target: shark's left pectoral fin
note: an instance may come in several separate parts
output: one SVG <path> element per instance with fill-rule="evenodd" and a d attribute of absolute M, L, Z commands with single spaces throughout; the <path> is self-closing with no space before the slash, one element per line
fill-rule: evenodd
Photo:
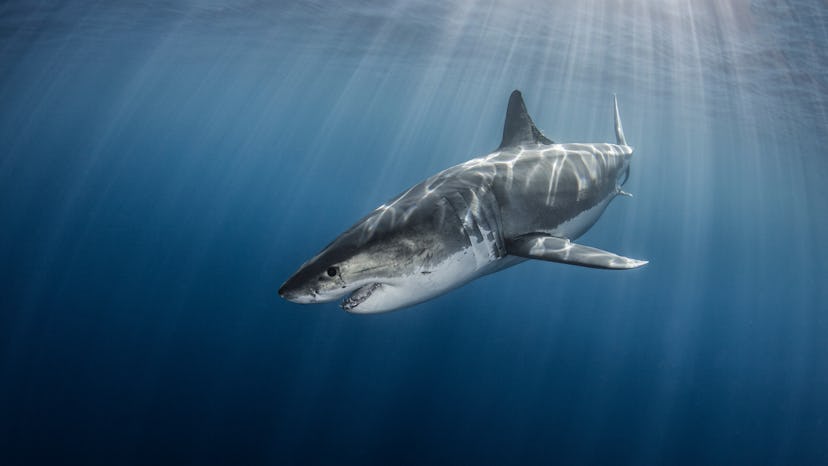
<path fill-rule="evenodd" d="M 567 239 L 557 237 L 541 235 L 526 235 L 507 241 L 506 249 L 509 254 L 526 258 L 556 262 L 595 268 L 610 269 L 630 269 L 640 267 L 648 263 L 647 261 L 632 259 L 594 248 L 573 243 Z"/>

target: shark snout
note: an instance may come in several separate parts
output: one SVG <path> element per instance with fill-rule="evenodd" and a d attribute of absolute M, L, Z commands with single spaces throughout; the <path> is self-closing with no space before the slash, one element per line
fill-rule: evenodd
<path fill-rule="evenodd" d="M 288 285 L 286 283 L 281 285 L 278 291 L 279 296 L 287 299 L 289 290 L 286 285 Z"/>
<path fill-rule="evenodd" d="M 287 300 L 295 303 L 306 304 L 318 302 L 314 293 L 307 293 L 291 287 L 287 281 L 286 283 L 281 286 L 278 291 L 279 296 Z"/>
<path fill-rule="evenodd" d="M 298 271 L 279 287 L 278 292 L 279 296 L 289 301 L 300 304 L 321 303 L 333 301 L 340 298 L 354 289 L 341 286 L 332 287 L 333 282 L 327 282 L 323 279 L 319 277 L 320 273 L 316 273 L 312 270 L 308 270 L 303 267 Z"/>
<path fill-rule="evenodd" d="M 304 284 L 294 275 L 279 287 L 278 292 L 279 296 L 289 301 L 299 303 L 310 303 L 315 302 L 313 293 L 306 290 Z"/>

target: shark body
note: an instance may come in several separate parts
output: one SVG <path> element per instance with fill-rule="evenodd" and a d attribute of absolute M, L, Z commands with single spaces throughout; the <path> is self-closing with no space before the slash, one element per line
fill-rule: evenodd
<path fill-rule="evenodd" d="M 628 177 L 633 149 L 626 144 L 615 97 L 614 106 L 616 144 L 556 144 L 537 129 L 527 111 L 520 91 L 514 91 L 510 96 L 501 144 L 494 152 L 447 169 L 412 187 L 379 207 L 347 230 L 304 265 L 282 285 L 278 293 L 288 300 L 299 303 L 321 303 L 343 299 L 342 308 L 351 313 L 379 313 L 410 306 L 438 296 L 484 275 L 499 271 L 528 259 L 535 259 L 605 269 L 628 269 L 640 267 L 648 262 L 628 258 L 573 242 L 595 224 L 613 198 L 626 194 L 621 188 Z"/>

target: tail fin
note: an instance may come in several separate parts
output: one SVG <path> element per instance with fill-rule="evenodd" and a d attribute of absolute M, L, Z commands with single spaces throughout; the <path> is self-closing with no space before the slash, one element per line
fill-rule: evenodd
<path fill-rule="evenodd" d="M 626 146 L 627 145 L 623 131 L 619 112 L 618 108 L 618 104 L 616 95 L 614 93 L 613 97 L 614 111 L 614 122 L 617 144 Z"/>

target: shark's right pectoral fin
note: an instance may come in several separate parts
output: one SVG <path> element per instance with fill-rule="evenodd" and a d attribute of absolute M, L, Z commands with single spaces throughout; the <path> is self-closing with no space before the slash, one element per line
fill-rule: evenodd
<path fill-rule="evenodd" d="M 565 238 L 541 235 L 526 235 L 507 241 L 506 248 L 509 254 L 526 258 L 604 269 L 630 269 L 640 267 L 648 263 L 647 261 L 632 259 L 594 248 L 573 243 Z"/>

